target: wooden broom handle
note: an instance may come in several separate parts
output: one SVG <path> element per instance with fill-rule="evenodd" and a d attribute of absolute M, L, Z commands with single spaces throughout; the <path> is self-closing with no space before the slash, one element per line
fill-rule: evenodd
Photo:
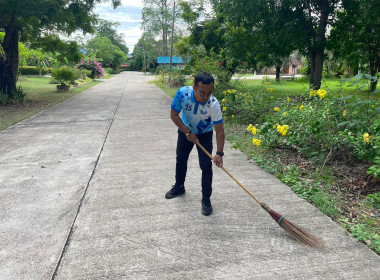
<path fill-rule="evenodd" d="M 263 205 L 263 203 L 254 195 L 240 182 L 224 167 L 222 165 L 221 169 L 222 169 L 246 192 L 261 205 Z M 211 160 L 213 160 L 213 156 L 200 144 L 198 138 L 195 143 L 205 152 L 207 156 L 211 158 Z"/>

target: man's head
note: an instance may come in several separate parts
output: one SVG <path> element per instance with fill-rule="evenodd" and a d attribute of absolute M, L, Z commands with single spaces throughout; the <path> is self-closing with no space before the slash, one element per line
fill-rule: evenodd
<path fill-rule="evenodd" d="M 194 81 L 193 90 L 194 88 L 194 97 L 196 101 L 204 103 L 205 102 L 209 99 L 212 93 L 214 84 L 214 80 L 213 76 L 209 73 L 205 72 L 201 72 L 195 76 Z"/>

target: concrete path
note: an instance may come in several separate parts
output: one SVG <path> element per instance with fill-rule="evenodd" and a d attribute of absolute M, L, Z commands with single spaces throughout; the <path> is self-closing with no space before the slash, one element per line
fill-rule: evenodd
<path fill-rule="evenodd" d="M 291 220 L 324 238 L 328 246 L 326 251 L 317 251 L 297 244 L 278 226 L 266 212 L 220 169 L 214 168 L 213 215 L 206 217 L 201 214 L 200 172 L 195 148 L 190 159 L 186 195 L 168 201 L 163 197 L 174 181 L 176 130 L 169 117 L 171 99 L 147 81 L 151 78 L 140 73 L 124 72 L 111 79 L 14 126 L 0 133 L 0 279 L 242 279 L 380 279 L 380 257 L 346 234 L 345 231 L 307 202 L 297 197 L 288 187 L 247 160 L 241 152 L 230 149 L 227 142 L 225 150 L 225 167 L 262 200 Z"/>

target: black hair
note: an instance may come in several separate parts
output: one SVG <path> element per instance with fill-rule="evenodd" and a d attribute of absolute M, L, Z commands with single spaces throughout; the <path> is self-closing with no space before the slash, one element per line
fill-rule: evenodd
<path fill-rule="evenodd" d="M 194 85 L 196 85 L 200 82 L 202 82 L 204 84 L 209 84 L 214 83 L 214 78 L 210 73 L 206 72 L 199 72 L 194 78 Z"/>

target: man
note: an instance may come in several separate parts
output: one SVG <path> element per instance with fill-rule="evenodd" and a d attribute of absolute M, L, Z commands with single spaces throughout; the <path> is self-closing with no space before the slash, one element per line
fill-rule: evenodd
<path fill-rule="evenodd" d="M 223 151 L 225 138 L 222 114 L 218 100 L 212 94 L 214 83 L 214 79 L 212 75 L 206 72 L 202 72 L 195 76 L 193 86 L 186 86 L 179 89 L 176 94 L 171 105 L 171 119 L 178 128 L 178 132 L 176 166 L 175 185 L 164 195 L 168 200 L 185 193 L 184 183 L 186 178 L 188 157 L 193 148 L 194 144 L 199 140 L 200 143 L 211 155 L 213 147 L 212 141 L 213 133 L 213 127 L 215 127 L 217 147 L 217 151 L 213 159 L 215 166 L 222 167 L 223 163 Z M 210 199 L 212 192 L 212 163 L 210 158 L 197 146 L 199 162 L 200 167 L 202 171 L 202 215 L 210 215 L 212 212 L 212 207 Z M 182 118 L 178 115 L 182 110 Z"/>

